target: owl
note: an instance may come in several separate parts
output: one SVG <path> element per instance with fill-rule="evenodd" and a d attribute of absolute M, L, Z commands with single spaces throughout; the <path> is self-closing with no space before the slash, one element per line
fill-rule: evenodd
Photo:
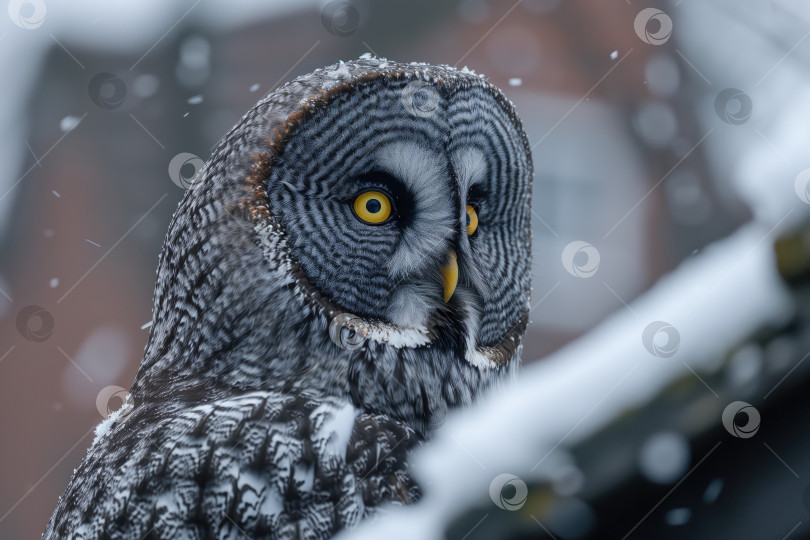
<path fill-rule="evenodd" d="M 327 538 L 391 504 L 409 504 L 420 498 L 420 488 L 409 474 L 408 457 L 415 447 L 427 443 L 449 411 L 466 406 L 516 374 L 529 310 L 531 159 L 527 138 L 512 104 L 499 89 L 472 71 L 417 63 L 396 63 L 368 55 L 306 74 L 267 95 L 222 139 L 185 194 L 171 222 L 159 262 L 152 325 L 143 359 L 125 405 L 103 422 L 49 522 L 43 538 Z"/>

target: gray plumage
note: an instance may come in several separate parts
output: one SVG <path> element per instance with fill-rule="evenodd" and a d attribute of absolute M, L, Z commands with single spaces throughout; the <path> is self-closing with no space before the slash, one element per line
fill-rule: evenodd
<path fill-rule="evenodd" d="M 529 307 L 531 161 L 526 136 L 510 102 L 483 77 L 447 66 L 395 63 L 367 56 L 304 75 L 264 97 L 222 140 L 179 205 L 169 230 L 160 260 L 149 341 L 127 405 L 104 422 L 50 520 L 43 538 L 296 538 L 325 538 L 375 512 L 383 503 L 407 504 L 419 498 L 419 488 L 407 474 L 408 451 L 428 438 L 450 409 L 465 406 L 516 371 Z M 389 193 L 396 212 L 384 224 L 370 225 L 353 214 L 352 199 L 368 188 Z M 459 278 L 455 293 L 444 303 L 440 270 L 453 250 L 457 254 Z M 479 228 L 469 237 L 465 227 L 467 204 L 478 210 Z"/>

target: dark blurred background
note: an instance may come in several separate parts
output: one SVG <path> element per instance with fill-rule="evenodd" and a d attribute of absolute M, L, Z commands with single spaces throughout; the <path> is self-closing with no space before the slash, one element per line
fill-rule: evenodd
<path fill-rule="evenodd" d="M 488 76 L 515 104 L 534 147 L 534 306 L 523 358 L 528 365 L 569 343 L 627 304 L 684 261 L 756 217 L 776 225 L 786 208 L 795 206 L 791 221 L 804 214 L 808 196 L 794 192 L 794 180 L 806 166 L 810 117 L 810 8 L 802 0 L 678 0 L 667 2 L 628 0 L 267 1 L 88 1 L 11 0 L 0 27 L 0 217 L 0 538 L 37 538 L 92 438 L 92 430 L 133 381 L 148 334 L 155 269 L 167 225 L 199 158 L 206 160 L 213 145 L 262 95 L 315 68 L 368 53 L 392 59 L 466 66 Z"/>

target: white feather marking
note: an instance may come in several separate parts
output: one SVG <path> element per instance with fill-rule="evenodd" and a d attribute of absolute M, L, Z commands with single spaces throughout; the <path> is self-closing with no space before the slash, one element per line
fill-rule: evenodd
<path fill-rule="evenodd" d="M 260 514 L 266 516 L 272 516 L 271 520 L 275 522 L 278 517 L 284 512 L 284 502 L 281 496 L 276 489 L 270 489 L 266 491 L 260 507 Z"/>
<path fill-rule="evenodd" d="M 167 513 L 172 513 L 178 511 L 178 499 L 176 495 L 173 491 L 167 491 L 160 494 L 155 501 L 155 509 L 158 514 Z"/>
<path fill-rule="evenodd" d="M 338 455 L 344 456 L 353 430 L 356 416 L 358 411 L 348 402 L 338 409 L 331 403 L 325 403 L 312 412 L 312 417 L 316 418 L 322 414 L 326 415 L 326 419 L 314 430 L 312 437 L 313 441 L 323 441 L 331 448 L 332 452 Z"/>
<path fill-rule="evenodd" d="M 242 470 L 237 480 L 237 489 L 241 494 L 241 498 L 238 509 L 245 520 L 250 521 L 259 517 L 258 507 L 260 502 L 264 502 L 265 498 L 264 494 L 268 491 L 272 491 L 266 481 L 256 474 L 248 470 Z"/>
<path fill-rule="evenodd" d="M 428 329 L 424 327 L 416 327 L 402 328 L 386 325 L 373 325 L 369 331 L 368 338 L 378 343 L 384 343 L 397 348 L 407 347 L 412 348 L 427 345 L 430 341 Z"/>
<path fill-rule="evenodd" d="M 464 308 L 466 313 L 463 321 L 466 338 L 466 343 L 465 360 L 478 369 L 485 370 L 495 368 L 496 364 L 487 356 L 478 350 L 476 336 L 477 336 L 480 323 L 480 314 L 476 308 L 471 293 L 464 287 L 457 289 L 456 294 L 462 296 Z"/>

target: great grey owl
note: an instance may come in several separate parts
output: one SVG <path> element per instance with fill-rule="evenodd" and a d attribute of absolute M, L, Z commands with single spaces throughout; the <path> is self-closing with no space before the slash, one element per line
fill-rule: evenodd
<path fill-rule="evenodd" d="M 394 63 L 368 55 L 307 74 L 267 95 L 223 138 L 180 203 L 169 228 L 159 264 L 151 329 L 145 354 L 125 405 L 97 428 L 96 437 L 48 523 L 44 538 L 325 538 L 354 525 L 386 503 L 405 504 L 418 500 L 420 489 L 407 472 L 409 451 L 426 441 L 449 410 L 467 405 L 516 371 L 529 310 L 531 159 L 526 136 L 510 101 L 481 75 L 445 66 Z"/>

